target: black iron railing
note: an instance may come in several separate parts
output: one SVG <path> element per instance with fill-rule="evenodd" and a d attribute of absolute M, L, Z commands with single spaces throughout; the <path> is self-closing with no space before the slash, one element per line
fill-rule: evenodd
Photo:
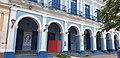
<path fill-rule="evenodd" d="M 78 16 L 83 17 L 86 19 L 90 19 L 90 20 L 98 22 L 102 22 L 99 17 L 98 19 L 97 16 L 95 16 L 88 14 L 83 14 L 83 12 L 73 8 L 67 9 L 66 10 L 66 6 L 59 3 L 58 3 L 51 1 L 45 4 L 44 2 L 40 2 L 37 4 L 44 6 L 42 7 L 47 6 L 49 8 L 56 9 L 57 10 L 61 10 L 65 12 L 67 11 L 67 13 Z M 37 2 L 36 1 L 27 0 L 27 1 L 31 2 L 29 1 L 33 2 Z M 22 1 L 24 0 L 19 0 Z M 26 0 L 25 0 L 25 1 L 26 1 Z"/>
<path fill-rule="evenodd" d="M 71 14 L 79 16 L 82 16 L 83 12 L 80 11 L 75 9 L 70 8 L 69 10 L 68 8 L 68 13 Z"/>
<path fill-rule="evenodd" d="M 54 9 L 65 11 L 66 11 L 66 6 L 59 3 L 58 3 L 51 1 L 48 3 L 48 7 Z"/>

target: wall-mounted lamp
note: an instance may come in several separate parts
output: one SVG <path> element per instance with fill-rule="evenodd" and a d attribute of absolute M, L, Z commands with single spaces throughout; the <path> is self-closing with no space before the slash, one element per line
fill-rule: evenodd
<path fill-rule="evenodd" d="M 15 19 L 12 19 L 11 22 L 12 23 L 11 27 L 12 29 L 16 21 Z"/>
<path fill-rule="evenodd" d="M 29 7 L 30 11 L 33 7 L 31 4 Z"/>
<path fill-rule="evenodd" d="M 46 23 L 44 31 L 46 31 L 48 29 L 48 25 Z"/>
<path fill-rule="evenodd" d="M 65 32 L 65 34 L 68 34 L 70 32 Z"/>
<path fill-rule="evenodd" d="M 81 35 L 84 36 L 84 34 Z"/>

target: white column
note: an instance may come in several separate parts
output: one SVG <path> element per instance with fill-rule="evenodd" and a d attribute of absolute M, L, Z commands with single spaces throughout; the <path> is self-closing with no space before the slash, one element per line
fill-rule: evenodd
<path fill-rule="evenodd" d="M 93 50 L 97 50 L 96 45 L 96 37 L 93 36 L 93 45 L 92 43 L 93 47 L 92 45 L 93 49 Z"/>
<path fill-rule="evenodd" d="M 80 42 L 79 44 L 81 45 L 79 45 L 80 47 L 80 49 L 79 53 L 81 54 L 84 54 L 85 49 L 84 46 L 84 36 L 83 25 L 81 25 L 81 30 L 80 28 L 81 32 L 81 35 L 79 35 L 80 37 L 79 43 Z"/>
<path fill-rule="evenodd" d="M 83 0 L 80 0 L 80 13 L 81 11 L 80 15 L 83 15 Z"/>
<path fill-rule="evenodd" d="M 84 36 L 83 25 L 81 25 L 81 35 L 82 33 L 80 40 L 80 50 L 82 51 L 86 50 L 84 48 Z"/>
<path fill-rule="evenodd" d="M 83 11 L 83 0 L 80 0 L 80 11 Z"/>
<path fill-rule="evenodd" d="M 94 2 L 92 0 L 92 4 L 91 15 L 95 16 L 94 15 L 95 7 L 94 6 Z"/>
<path fill-rule="evenodd" d="M 69 0 L 65 0 L 66 12 L 68 12 L 69 6 Z"/>
<path fill-rule="evenodd" d="M 76 40 L 77 44 L 77 51 L 80 51 L 80 41 L 81 35 L 79 33 L 77 36 L 77 42 Z"/>
<path fill-rule="evenodd" d="M 64 10 L 65 6 L 65 3 L 67 3 L 67 0 L 60 0 L 60 4 L 62 5 L 60 5 L 62 10 Z"/>
<path fill-rule="evenodd" d="M 119 48 L 120 46 L 120 32 L 117 33 L 119 33 L 118 38 L 118 43 L 119 41 L 118 46 Z"/>
<path fill-rule="evenodd" d="M 101 45 L 103 51 L 107 50 L 106 47 L 106 35 L 104 31 L 102 34 L 101 43 L 102 47 Z"/>
<path fill-rule="evenodd" d="M 17 29 L 16 29 L 17 28 L 17 25 L 16 26 L 14 25 L 13 28 L 11 28 L 12 23 L 11 23 L 11 19 L 15 19 L 16 18 L 16 10 L 13 9 L 11 9 L 11 16 L 10 16 L 11 18 L 10 18 L 10 23 L 8 28 L 9 28 L 9 32 L 8 32 L 8 38 L 7 37 L 6 52 L 15 52 L 15 50 L 14 50 L 15 48 L 14 48 L 16 43 L 15 43 L 16 41 L 15 40 L 16 39 L 16 33 L 15 32 Z M 14 42 L 15 41 L 15 42 Z"/>
<path fill-rule="evenodd" d="M 93 50 L 97 50 L 96 45 L 97 44 L 96 41 L 96 33 L 95 35 L 96 31 L 95 33 L 96 29 L 97 28 L 94 28 L 93 37 Z"/>
<path fill-rule="evenodd" d="M 111 41 L 112 39 L 111 44 L 111 49 L 115 50 L 114 39 L 114 34 L 110 35 L 112 36 Z"/>
<path fill-rule="evenodd" d="M 45 28 L 46 22 L 47 17 L 45 16 L 43 16 L 43 20 L 42 31 L 41 30 L 42 34 L 41 38 L 42 36 L 41 41 L 41 42 L 40 46 L 41 44 L 40 51 L 46 51 L 47 49 L 47 39 L 48 35 L 47 37 L 48 30 L 44 30 L 46 31 L 43 30 L 47 28 Z"/>
<path fill-rule="evenodd" d="M 63 51 L 68 51 L 68 34 L 67 23 L 69 23 L 65 21 L 65 31 L 64 42 L 64 46 Z"/>
<path fill-rule="evenodd" d="M 66 45 L 65 37 L 65 33 L 64 32 L 59 34 L 61 34 L 61 52 L 65 51 Z"/>
<path fill-rule="evenodd" d="M 77 0 L 77 11 L 78 9 L 77 13 L 79 16 L 80 12 L 79 14 L 80 8 L 80 0 Z"/>
<path fill-rule="evenodd" d="M 119 48 L 120 46 L 120 39 L 118 39 L 118 43 L 119 41 L 118 46 Z"/>
<path fill-rule="evenodd" d="M 84 16 L 85 13 L 85 0 L 82 0 L 82 10 Z"/>
<path fill-rule="evenodd" d="M 49 1 L 48 0 L 44 0 L 44 2 L 46 5 Z"/>
<path fill-rule="evenodd" d="M 68 0 L 68 12 L 71 13 L 71 9 L 70 11 L 71 5 L 71 0 Z"/>
<path fill-rule="evenodd" d="M 41 46 L 41 32 L 39 28 L 38 30 L 38 37 L 37 46 L 37 50 L 39 53 Z M 41 28 L 41 27 L 40 26 L 40 28 Z"/>

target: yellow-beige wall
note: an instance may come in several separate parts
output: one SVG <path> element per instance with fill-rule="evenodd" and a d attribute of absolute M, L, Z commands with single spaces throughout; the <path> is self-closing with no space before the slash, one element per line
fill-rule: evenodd
<path fill-rule="evenodd" d="M 3 52 L 4 52 L 5 48 L 6 43 L 5 45 L 6 41 L 6 39 L 7 35 L 6 37 L 7 33 L 8 22 L 9 14 L 9 6 L 8 5 L 0 4 L 0 53 Z"/>
<path fill-rule="evenodd" d="M 4 19 L 4 13 L 0 13 L 0 33 L 2 30 Z"/>

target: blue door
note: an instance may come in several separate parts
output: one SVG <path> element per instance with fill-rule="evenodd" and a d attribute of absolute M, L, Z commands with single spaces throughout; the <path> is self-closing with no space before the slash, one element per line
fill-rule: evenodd
<path fill-rule="evenodd" d="M 91 45 L 90 40 L 90 36 L 87 35 L 86 38 L 86 50 L 90 50 L 90 43 Z"/>
<path fill-rule="evenodd" d="M 36 31 L 32 31 L 32 41 L 31 46 L 31 50 L 37 50 L 37 42 L 38 32 Z"/>
<path fill-rule="evenodd" d="M 85 18 L 90 19 L 90 6 L 85 4 Z"/>
<path fill-rule="evenodd" d="M 77 15 L 77 2 L 71 2 L 71 14 Z"/>
<path fill-rule="evenodd" d="M 60 0 L 52 0 L 52 8 L 60 10 Z"/>
<path fill-rule="evenodd" d="M 71 50 L 71 33 L 69 31 L 68 38 L 68 50 Z"/>
<path fill-rule="evenodd" d="M 16 50 L 22 50 L 23 37 L 24 31 L 25 30 L 19 29 L 18 28 L 17 35 L 16 46 Z"/>

